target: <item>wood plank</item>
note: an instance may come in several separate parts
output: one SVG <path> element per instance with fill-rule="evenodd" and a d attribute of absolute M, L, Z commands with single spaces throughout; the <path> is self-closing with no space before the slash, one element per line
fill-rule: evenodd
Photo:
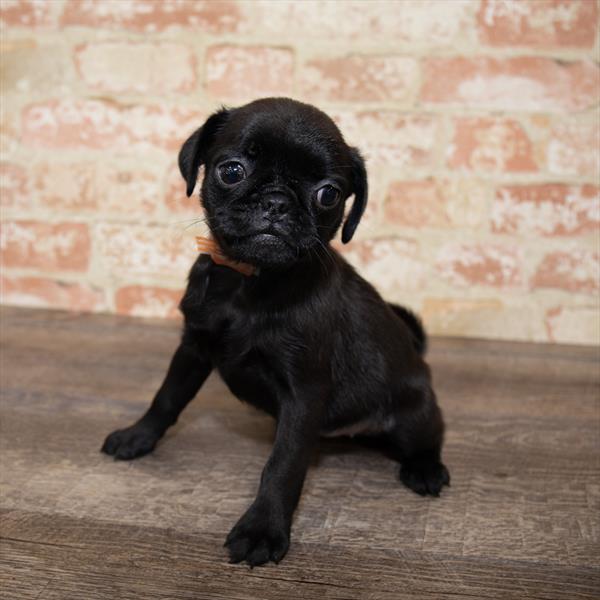
<path fill-rule="evenodd" d="M 471 340 L 433 339 L 430 359 L 448 424 L 445 458 L 452 473 L 452 487 L 439 499 L 422 499 L 399 485 L 395 465 L 378 453 L 345 440 L 324 440 L 310 471 L 294 525 L 292 550 L 282 565 L 252 570 L 227 565 L 221 541 L 251 500 L 273 438 L 273 420 L 235 400 L 214 375 L 153 455 L 131 463 L 114 462 L 97 451 L 106 433 L 135 419 L 145 408 L 162 377 L 178 336 L 178 324 L 109 316 L 2 308 L 0 312 L 0 505 L 3 509 L 0 597 L 5 598 L 337 598 L 600 598 L 600 379 L 598 349 Z"/>
<path fill-rule="evenodd" d="M 370 549 L 366 552 L 342 545 L 297 544 L 291 549 L 287 562 L 252 570 L 241 565 L 231 566 L 227 564 L 220 537 L 213 534 L 198 536 L 147 527 L 142 528 L 61 517 L 49 520 L 37 515 L 17 511 L 4 514 L 5 544 L 14 565 L 35 565 L 35 570 L 44 572 L 50 582 L 44 593 L 43 598 L 61 598 L 84 594 L 86 598 L 135 598 L 194 597 L 228 599 L 350 598 L 411 599 L 449 595 L 476 598 L 517 598 L 574 599 L 593 598 L 600 584 L 599 571 L 566 567 L 552 568 L 535 562 L 499 561 L 405 551 L 398 548 L 388 550 Z"/>

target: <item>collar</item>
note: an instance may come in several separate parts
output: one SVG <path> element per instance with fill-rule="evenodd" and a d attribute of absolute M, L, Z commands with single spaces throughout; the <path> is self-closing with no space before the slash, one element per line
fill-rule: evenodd
<path fill-rule="evenodd" d="M 225 266 L 237 271 L 246 276 L 254 275 L 258 270 L 254 266 L 246 263 L 234 261 L 227 257 L 214 239 L 201 236 L 196 236 L 197 249 L 199 253 L 209 255 L 214 263 L 218 265 Z"/>

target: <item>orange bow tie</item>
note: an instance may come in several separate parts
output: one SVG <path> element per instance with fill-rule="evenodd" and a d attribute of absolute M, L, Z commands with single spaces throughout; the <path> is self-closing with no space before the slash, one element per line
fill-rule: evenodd
<path fill-rule="evenodd" d="M 226 266 L 233 269 L 246 276 L 252 275 L 256 270 L 256 268 L 250 264 L 234 261 L 225 256 L 216 241 L 210 238 L 200 236 L 196 236 L 197 249 L 200 253 L 209 255 L 214 263 L 219 265 Z"/>

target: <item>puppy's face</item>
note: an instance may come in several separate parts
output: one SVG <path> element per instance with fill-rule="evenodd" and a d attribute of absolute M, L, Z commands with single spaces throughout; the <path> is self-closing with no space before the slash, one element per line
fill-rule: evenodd
<path fill-rule="evenodd" d="M 364 163 L 356 150 L 347 146 L 332 120 L 314 107 L 288 99 L 273 98 L 256 101 L 237 109 L 223 110 L 211 116 L 204 125 L 187 140 L 179 154 L 180 169 L 187 183 L 188 195 L 192 194 L 200 164 L 206 165 L 201 195 L 212 234 L 230 258 L 262 267 L 283 267 L 323 251 L 323 247 L 335 234 L 343 218 L 345 200 L 354 193 L 355 202 L 344 227 L 342 239 L 345 243 L 351 238 L 366 205 L 367 187 Z"/>

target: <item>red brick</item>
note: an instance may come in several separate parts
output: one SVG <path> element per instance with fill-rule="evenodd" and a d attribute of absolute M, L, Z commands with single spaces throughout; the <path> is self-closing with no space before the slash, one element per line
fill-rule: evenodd
<path fill-rule="evenodd" d="M 519 123 L 511 119 L 491 118 L 460 118 L 454 122 L 454 135 L 448 151 L 447 162 L 448 166 L 454 169 L 460 169 L 497 172 L 528 172 L 537 170 L 532 143 Z"/>
<path fill-rule="evenodd" d="M 498 287 L 514 287 L 522 284 L 522 259 L 520 253 L 514 248 L 490 244 L 457 244 L 451 243 L 443 247 L 439 253 L 436 263 L 437 270 L 445 279 L 454 284 L 461 287 L 473 285 L 480 285 Z"/>
<path fill-rule="evenodd" d="M 8 27 L 40 28 L 50 26 L 52 21 L 52 2 L 41 0 L 3 0 L 0 4 L 0 24 L 3 28 Z"/>
<path fill-rule="evenodd" d="M 82 79 L 90 87 L 101 92 L 124 93 L 144 93 L 161 94 L 173 92 L 190 93 L 196 85 L 196 64 L 194 55 L 190 47 L 180 44 L 166 42 L 154 43 L 108 42 L 81 44 L 76 48 L 74 56 L 77 69 Z"/>
<path fill-rule="evenodd" d="M 389 237 L 385 238 L 371 239 L 355 242 L 348 245 L 336 244 L 336 248 L 342 253 L 349 262 L 355 266 L 362 275 L 382 292 L 387 293 L 402 290 L 417 291 L 425 285 L 426 267 L 419 255 L 418 246 L 415 241 L 406 239 Z"/>
<path fill-rule="evenodd" d="M 20 144 L 20 135 L 16 128 L 19 121 L 18 113 L 6 110 L 6 102 L 0 104 L 0 154 L 3 160 L 5 160 L 13 157 Z"/>
<path fill-rule="evenodd" d="M 600 118 L 597 114 L 595 120 L 588 122 L 581 122 L 576 120 L 563 118 L 552 125 L 546 151 L 546 168 L 551 174 L 580 176 L 598 178 L 600 174 Z"/>
<path fill-rule="evenodd" d="M 159 0 L 120 0 L 116 1 L 96 0 L 68 0 L 61 19 L 62 26 L 82 26 L 95 28 L 121 29 L 146 33 L 157 32 L 174 27 L 187 28 L 197 32 L 224 33 L 237 31 L 240 18 L 240 11 L 236 2 L 225 0 L 217 2 L 210 0 Z"/>
<path fill-rule="evenodd" d="M 429 58 L 425 61 L 421 97 L 424 103 L 456 105 L 502 110 L 536 111 L 541 110 L 584 110 L 597 102 L 599 90 L 599 68 L 591 61 L 566 63 L 543 57 L 490 58 L 484 57 L 472 58 L 456 57 L 452 58 Z"/>
<path fill-rule="evenodd" d="M 148 216 L 154 214 L 160 203 L 162 190 L 161 174 L 149 168 L 142 169 L 106 162 L 93 163 L 89 162 L 65 163 L 53 162 L 35 164 L 31 185 L 33 194 L 41 205 L 49 208 L 77 212 L 87 212 L 91 211 L 109 214 L 129 216 L 133 215 Z"/>
<path fill-rule="evenodd" d="M 0 163 L 0 207 L 5 208 L 25 208 L 31 206 L 32 200 L 27 188 L 27 175 L 25 169 L 18 165 L 6 162 Z"/>
<path fill-rule="evenodd" d="M 249 100 L 262 96 L 270 96 L 291 95 L 293 88 L 294 57 L 292 51 L 286 48 L 278 48 L 258 46 L 242 46 L 219 45 L 209 47 L 206 54 L 206 63 L 205 68 L 207 92 L 217 98 L 238 101 Z"/>
<path fill-rule="evenodd" d="M 137 276 L 144 275 L 159 276 L 181 280 L 185 277 L 197 255 L 195 242 L 193 234 L 187 234 L 180 228 L 166 228 L 150 226 L 118 225 L 102 224 L 96 227 L 96 235 L 101 261 L 110 272 Z"/>
<path fill-rule="evenodd" d="M 424 298 L 421 315 L 428 331 L 431 335 L 441 335 L 501 339 L 536 340 L 540 341 L 545 339 L 545 331 L 539 309 L 535 306 L 507 305 L 496 298 Z"/>
<path fill-rule="evenodd" d="M 476 180 L 440 180 L 429 179 L 417 181 L 393 181 L 390 185 L 385 205 L 385 219 L 388 226 L 419 227 L 432 227 L 437 228 L 475 226 L 480 223 L 487 203 L 486 194 L 481 184 Z"/>
<path fill-rule="evenodd" d="M 598 306 L 556 306 L 547 310 L 545 316 L 545 322 L 548 338 L 552 342 L 580 344 L 600 345 L 600 310 Z"/>
<path fill-rule="evenodd" d="M 578 248 L 566 250 L 551 252 L 546 255 L 537 269 L 532 279 L 532 287 L 557 289 L 569 292 L 596 294 L 600 288 L 600 253 Z"/>
<path fill-rule="evenodd" d="M 435 115 L 408 115 L 392 111 L 354 111 L 345 110 L 327 112 L 337 124 L 349 144 L 358 146 L 370 165 L 376 164 L 391 164 L 397 169 L 405 169 L 433 167 L 435 159 L 435 147 L 440 134 L 440 123 Z"/>
<path fill-rule="evenodd" d="M 51 100 L 46 102 L 32 104 L 24 108 L 22 116 L 22 140 L 26 145 L 42 148 L 86 148 L 110 150 L 129 149 L 133 146 L 140 148 L 157 146 L 173 151 L 178 150 L 186 137 L 202 120 L 198 112 L 192 109 L 151 105 L 123 106 L 112 102 L 95 100 Z"/>
<path fill-rule="evenodd" d="M 303 70 L 303 93 L 307 98 L 336 101 L 396 101 L 406 103 L 412 103 L 414 91 L 418 81 L 418 65 L 415 59 L 401 56 L 365 56 L 354 55 L 334 58 L 316 58 L 308 61 Z"/>
<path fill-rule="evenodd" d="M 507 233 L 537 234 L 546 236 L 555 235 L 574 235 L 597 231 L 600 227 L 600 190 L 599 186 L 587 185 L 544 184 L 538 185 L 509 186 L 498 188 L 492 210 L 492 228 L 494 232 Z"/>
<path fill-rule="evenodd" d="M 426 180 L 424 181 L 394 181 L 390 186 L 388 198 L 385 205 L 385 218 L 395 224 L 417 227 L 446 227 L 451 223 L 446 212 L 446 206 L 442 191 L 435 180 Z"/>
<path fill-rule="evenodd" d="M 180 316 L 178 309 L 178 305 L 183 294 L 183 290 L 176 290 L 157 287 L 152 287 L 137 285 L 131 285 L 120 288 L 117 292 L 115 298 L 117 313 L 141 317 L 149 317 L 176 318 Z"/>
<path fill-rule="evenodd" d="M 595 40 L 598 21 L 598 8 L 596 0 L 482 0 L 478 16 L 478 26 L 481 40 L 489 45 L 510 47 L 523 46 L 538 48 L 559 48 L 563 47 L 592 48 Z"/>
<path fill-rule="evenodd" d="M 1 244 L 2 252 L 2 264 L 7 267 L 35 268 L 39 269 L 73 271 L 83 271 L 87 269 L 90 256 L 90 237 L 87 225 L 79 223 L 48 223 L 32 221 L 10 221 L 3 224 Z"/>
<path fill-rule="evenodd" d="M 34 277 L 16 277 L 2 276 L 0 280 L 0 301 L 5 304 L 43 308 L 56 308 L 80 311 L 96 311 L 105 309 L 106 305 L 102 291 L 87 284 L 77 283 Z"/>

